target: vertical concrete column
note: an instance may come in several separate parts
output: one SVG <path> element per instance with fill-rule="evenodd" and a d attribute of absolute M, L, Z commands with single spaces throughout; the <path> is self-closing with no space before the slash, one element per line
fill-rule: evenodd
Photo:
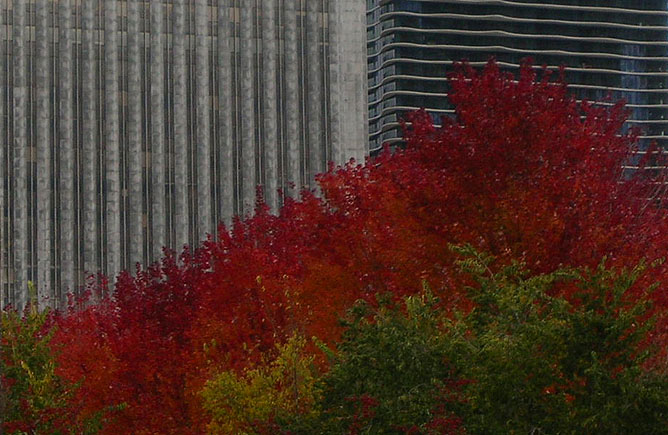
<path fill-rule="evenodd" d="M 258 180 L 256 178 L 256 130 L 255 87 L 256 83 L 255 78 L 256 69 L 253 64 L 256 51 L 254 28 L 254 22 L 255 16 L 253 12 L 254 0 L 240 0 L 240 7 L 240 85 L 241 89 L 240 96 L 241 124 L 240 128 L 241 144 L 242 178 L 242 202 L 241 213 L 246 214 L 252 211 L 255 203 L 255 191 Z"/>
<path fill-rule="evenodd" d="M 6 191 L 7 186 L 5 181 L 9 171 L 7 166 L 9 150 L 9 146 L 6 137 L 5 123 L 0 121 L 0 211 L 0 241 L 4 241 L 0 244 L 0 308 L 9 303 L 9 298 L 5 298 L 5 287 L 8 283 L 7 279 L 10 268 L 8 265 L 9 244 L 4 244 L 7 222 L 4 211 L 8 209 L 8 205 Z M 0 119 L 4 119 L 6 112 L 6 90 L 9 84 L 8 77 L 5 73 L 6 51 L 5 38 L 0 38 L 0 60 L 3 66 L 0 70 Z"/>
<path fill-rule="evenodd" d="M 260 97 L 263 101 L 263 130 L 265 177 L 264 191 L 266 203 L 274 213 L 278 209 L 278 151 L 277 94 L 277 56 L 278 48 L 276 32 L 276 22 L 277 4 L 276 0 L 264 0 L 262 12 L 262 92 Z"/>
<path fill-rule="evenodd" d="M 43 0 L 36 0 L 35 5 L 35 60 L 36 116 L 35 148 L 36 152 L 36 166 L 37 234 L 36 248 L 37 260 L 37 274 L 36 278 L 37 294 L 40 307 L 49 303 L 49 291 L 51 287 L 52 245 L 52 226 L 51 213 L 52 207 L 51 172 L 52 164 L 50 124 L 51 109 L 49 96 L 50 84 L 49 63 L 50 59 L 49 40 L 49 10 L 50 2 Z"/>
<path fill-rule="evenodd" d="M 166 195 L 165 182 L 165 124 L 164 119 L 165 115 L 164 106 L 165 102 L 164 83 L 164 56 L 163 33 L 163 20 L 164 6 L 161 0 L 152 0 L 150 4 L 150 31 L 151 37 L 150 58 L 150 92 L 151 112 L 150 117 L 151 139 L 150 147 L 151 151 L 150 167 L 151 175 L 151 213 L 152 259 L 156 260 L 161 257 L 163 248 L 167 245 L 166 209 L 165 202 Z"/>
<path fill-rule="evenodd" d="M 341 6 L 339 1 L 328 1 L 328 32 L 329 54 L 328 62 L 329 74 L 329 87 L 328 91 L 330 95 L 329 120 L 330 126 L 330 144 L 332 152 L 331 159 L 338 164 L 343 163 L 345 158 L 342 153 L 341 146 L 341 103 L 336 86 L 338 86 L 340 72 L 338 66 L 340 61 L 339 30 L 338 16 Z"/>
<path fill-rule="evenodd" d="M 286 120 L 285 141 L 287 150 L 286 165 L 286 174 L 289 181 L 295 185 L 289 192 L 292 196 L 296 196 L 302 188 L 300 167 L 301 163 L 300 151 L 301 145 L 301 140 L 299 132 L 300 125 L 299 118 L 300 111 L 299 104 L 299 61 L 298 56 L 299 52 L 298 37 L 297 9 L 296 0 L 284 0 L 284 14 L 285 66 L 284 70 L 285 96 L 285 114 Z"/>
<path fill-rule="evenodd" d="M 366 3 L 358 0 L 336 0 L 329 2 L 329 32 L 330 54 L 329 64 L 330 74 L 330 112 L 333 119 L 331 126 L 332 155 L 338 164 L 353 158 L 362 163 L 368 152 L 367 72 L 366 51 Z"/>
<path fill-rule="evenodd" d="M 20 311 L 27 303 L 28 264 L 28 190 L 27 186 L 28 168 L 27 164 L 29 150 L 28 146 L 27 95 L 27 70 L 26 27 L 25 19 L 26 11 L 26 4 L 19 2 L 13 8 L 13 94 L 13 133 L 14 139 L 13 148 L 13 222 L 14 278 L 15 305 Z"/>
<path fill-rule="evenodd" d="M 186 44 L 185 24 L 186 6 L 186 0 L 176 0 L 172 9 L 173 30 L 172 39 L 172 49 L 173 57 L 172 61 L 174 132 L 174 192 L 175 198 L 174 208 L 175 240 L 174 247 L 179 252 L 185 245 L 189 245 L 190 223 L 189 217 L 191 212 L 189 205 L 188 188 L 188 161 L 189 147 L 187 127 L 188 112 L 187 105 L 186 52 L 185 48 Z"/>
<path fill-rule="evenodd" d="M 220 154 L 219 183 L 220 195 L 222 203 L 221 210 L 224 222 L 229 225 L 235 212 L 234 195 L 234 173 L 235 169 L 234 158 L 234 146 L 232 110 L 233 105 L 232 96 L 232 50 L 234 45 L 233 24 L 231 19 L 230 0 L 219 0 L 218 7 L 218 37 L 217 41 L 218 59 L 218 67 L 219 111 L 219 142 Z"/>
<path fill-rule="evenodd" d="M 325 162 L 323 138 L 323 131 L 324 127 L 322 118 L 323 106 L 326 101 L 323 92 L 322 49 L 321 36 L 322 32 L 321 21 L 321 0 L 306 0 L 307 9 L 306 18 L 306 60 L 307 70 L 306 74 L 307 88 L 306 104 L 307 108 L 308 168 L 308 183 L 314 183 L 315 175 L 323 171 L 325 167 Z"/>
<path fill-rule="evenodd" d="M 130 262 L 133 269 L 137 262 L 141 262 L 144 256 L 143 229 L 143 167 L 144 155 L 142 147 L 142 98 L 141 81 L 142 73 L 141 44 L 139 0 L 129 0 L 127 5 L 128 9 L 127 25 L 128 53 L 127 83 L 128 91 L 127 127 L 128 135 L 127 151 L 128 161 L 128 216 L 129 244 L 128 249 Z"/>
<path fill-rule="evenodd" d="M 105 116 L 104 120 L 105 172 L 106 183 L 104 195 L 106 202 L 105 224 L 106 228 L 106 273 L 111 280 L 120 272 L 121 264 L 121 218 L 120 213 L 121 193 L 119 119 L 119 84 L 118 17 L 116 0 L 105 0 L 104 5 L 104 81 L 105 85 L 104 102 Z"/>
<path fill-rule="evenodd" d="M 211 187 L 211 162 L 212 158 L 210 136 L 210 87 L 209 82 L 210 78 L 209 67 L 210 52 L 209 17 L 209 8 L 207 0 L 195 0 L 195 21 L 196 43 L 195 63 L 196 85 L 196 117 L 197 205 L 198 209 L 197 236 L 199 240 L 205 239 L 207 233 L 213 233 Z"/>
<path fill-rule="evenodd" d="M 59 211 L 60 215 L 59 233 L 60 237 L 60 254 L 62 295 L 74 291 L 77 284 L 74 259 L 75 247 L 74 227 L 75 223 L 75 207 L 76 203 L 74 178 L 75 174 L 74 164 L 76 160 L 74 144 L 73 101 L 72 10 L 70 0 L 60 0 L 58 5 L 59 33 L 59 58 L 58 62 L 60 95 L 59 102 L 59 128 L 58 133 L 59 139 L 60 169 L 60 176 L 58 188 L 60 193 Z"/>
<path fill-rule="evenodd" d="M 83 234 L 84 270 L 88 273 L 94 273 L 99 270 L 98 249 L 98 207 L 97 186 L 99 169 L 97 148 L 98 140 L 98 125 L 96 95 L 97 74 L 95 14 L 97 7 L 97 2 L 89 0 L 82 2 L 82 56 L 81 60 L 82 68 L 82 107 L 83 129 L 82 133 L 83 187 Z"/>

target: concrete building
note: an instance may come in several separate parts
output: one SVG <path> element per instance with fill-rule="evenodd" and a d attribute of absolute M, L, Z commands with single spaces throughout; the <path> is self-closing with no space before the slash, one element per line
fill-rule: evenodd
<path fill-rule="evenodd" d="M 501 67 L 517 72 L 523 58 L 532 57 L 537 68 L 546 65 L 553 70 L 564 64 L 566 68 L 566 79 L 577 98 L 603 102 L 608 95 L 614 100 L 625 99 L 632 111 L 629 124 L 642 128 L 644 145 L 653 139 L 663 146 L 667 145 L 668 109 L 668 1 L 661 0 L 368 0 L 367 18 L 370 136 L 370 151 L 378 150 L 384 142 L 400 143 L 399 119 L 405 111 L 424 107 L 436 115 L 453 113 L 448 103 L 446 74 L 454 62 L 465 59 L 475 66 L 483 66 L 490 56 L 495 56 Z"/>
<path fill-rule="evenodd" d="M 113 277 L 118 271 L 159 258 L 163 246 L 177 249 L 197 242 L 216 230 L 216 223 L 252 211 L 257 185 L 263 186 L 267 201 L 275 210 L 280 203 L 278 188 L 292 191 L 306 185 L 331 161 L 342 163 L 350 158 L 363 159 L 367 153 L 366 67 L 364 48 L 364 4 L 358 0 L 0 0 L 0 140 L 2 144 L 0 155 L 0 305 L 11 303 L 20 307 L 26 303 L 28 281 L 35 281 L 41 303 L 59 305 L 66 291 L 79 288 L 88 273 L 101 272 Z"/>

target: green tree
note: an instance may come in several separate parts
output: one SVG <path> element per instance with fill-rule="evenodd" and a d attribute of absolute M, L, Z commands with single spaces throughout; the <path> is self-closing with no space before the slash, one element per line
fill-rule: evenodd
<path fill-rule="evenodd" d="M 330 359 L 331 368 L 320 380 L 319 385 L 321 400 L 318 404 L 317 420 L 305 420 L 285 426 L 292 433 L 393 433 L 409 431 L 424 433 L 451 433 L 460 430 L 460 419 L 454 416 L 446 405 L 457 397 L 457 389 L 461 382 L 453 378 L 446 360 L 448 346 L 442 329 L 443 323 L 442 313 L 437 308 L 437 300 L 426 288 L 424 294 L 407 297 L 402 305 L 397 305 L 389 298 L 377 297 L 377 307 L 360 300 L 343 321 L 346 330 L 336 352 L 319 343 Z"/>
<path fill-rule="evenodd" d="M 36 305 L 36 290 L 30 282 L 31 301 L 23 317 L 17 311 L 7 310 L 0 315 L 1 326 L 0 331 L 0 368 L 2 389 L 0 403 L 4 430 L 8 433 L 18 433 L 53 432 L 59 418 L 56 410 L 65 406 L 68 395 L 68 388 L 56 374 L 56 364 L 49 345 L 53 332 L 47 325 L 50 313 L 47 311 L 39 312 Z"/>
<path fill-rule="evenodd" d="M 465 420 L 467 429 L 473 433 L 604 433 L 642 434 L 668 433 L 668 377 L 663 373 L 645 368 L 645 364 L 656 349 L 644 344 L 654 320 L 648 316 L 650 287 L 639 295 L 633 285 L 648 268 L 643 264 L 628 270 L 606 269 L 604 260 L 595 270 L 583 268 L 532 276 L 518 263 L 493 273 L 491 268 L 493 260 L 466 247 L 458 249 L 466 258 L 458 263 L 477 283 L 466 290 L 476 306 L 470 313 L 460 313 L 446 322 L 449 363 L 459 377 L 474 380 L 464 388 L 466 401 L 458 405 L 458 414 Z M 552 296 L 559 286 L 575 286 L 572 299 Z"/>
<path fill-rule="evenodd" d="M 295 433 L 396 433 L 410 431 L 422 433 L 553 433 L 668 434 L 668 376 L 648 363 L 657 350 L 646 343 L 654 324 L 649 297 L 654 288 L 638 289 L 638 279 L 652 268 L 642 264 L 626 271 L 607 268 L 603 260 L 597 268 L 562 269 L 546 274 L 531 274 L 518 262 L 495 270 L 493 259 L 468 247 L 454 248 L 464 258 L 458 263 L 472 283 L 466 290 L 475 307 L 469 311 L 446 312 L 426 286 L 421 295 L 406 297 L 401 305 L 380 297 L 376 307 L 360 301 L 349 313 L 342 342 L 335 351 L 324 348 L 331 358 L 332 368 L 321 379 L 317 419 L 284 425 Z"/>

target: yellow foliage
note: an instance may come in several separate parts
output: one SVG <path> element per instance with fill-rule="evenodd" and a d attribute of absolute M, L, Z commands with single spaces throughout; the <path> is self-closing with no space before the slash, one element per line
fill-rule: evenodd
<path fill-rule="evenodd" d="M 272 418 L 295 416 L 304 416 L 317 412 L 312 408 L 316 400 L 315 381 L 313 366 L 313 356 L 304 356 L 305 338 L 295 336 L 282 345 L 277 345 L 278 355 L 275 360 L 262 364 L 254 369 L 248 369 L 241 375 L 231 371 L 223 372 L 207 383 L 202 393 L 205 408 L 213 418 L 208 428 L 210 434 L 247 434 L 254 433 L 254 423 L 266 422 Z"/>

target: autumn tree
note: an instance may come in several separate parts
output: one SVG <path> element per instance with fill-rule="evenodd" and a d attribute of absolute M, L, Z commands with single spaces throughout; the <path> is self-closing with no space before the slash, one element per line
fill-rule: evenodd
<path fill-rule="evenodd" d="M 521 260 L 534 273 L 549 273 L 563 266 L 594 267 L 606 256 L 609 267 L 624 267 L 666 256 L 668 231 L 665 210 L 646 200 L 657 189 L 653 178 L 640 170 L 632 177 L 623 177 L 621 169 L 637 145 L 634 132 L 622 133 L 626 112 L 622 103 L 610 107 L 576 102 L 563 84 L 525 64 L 517 78 L 491 63 L 481 72 L 460 64 L 450 76 L 450 98 L 456 116 L 443 118 L 438 125 L 424 111 L 409 115 L 406 125 L 406 148 L 329 170 L 318 177 L 321 197 L 305 191 L 299 200 L 287 199 L 278 215 L 272 215 L 259 197 L 256 214 L 239 220 L 197 249 L 179 256 L 172 254 L 134 276 L 122 274 L 112 296 L 97 306 L 60 316 L 52 342 L 59 350 L 58 371 L 68 382 L 81 382 L 78 406 L 89 415 L 104 405 L 116 406 L 116 418 L 106 432 L 202 433 L 211 419 L 202 405 L 202 389 L 218 373 L 234 373 L 241 378 L 248 368 L 277 358 L 280 347 L 292 336 L 317 336 L 330 346 L 341 338 L 343 329 L 337 322 L 358 299 L 375 306 L 377 294 L 389 294 L 398 301 L 421 291 L 421 281 L 429 282 L 445 313 L 470 310 L 476 303 L 464 289 L 471 282 L 454 272 L 456 257 L 447 246 L 465 243 L 497 257 L 501 265 Z M 665 264 L 654 270 L 650 280 L 660 283 L 649 296 L 657 313 L 665 312 L 668 301 Z M 665 344 L 667 336 L 665 314 L 649 333 L 649 341 Z M 642 277 L 628 290 L 628 297 L 639 296 L 652 284 Z M 577 304 L 574 286 L 561 286 L 553 289 Z M 321 354 L 314 363 L 327 366 Z M 666 364 L 658 356 L 652 364 Z"/>

